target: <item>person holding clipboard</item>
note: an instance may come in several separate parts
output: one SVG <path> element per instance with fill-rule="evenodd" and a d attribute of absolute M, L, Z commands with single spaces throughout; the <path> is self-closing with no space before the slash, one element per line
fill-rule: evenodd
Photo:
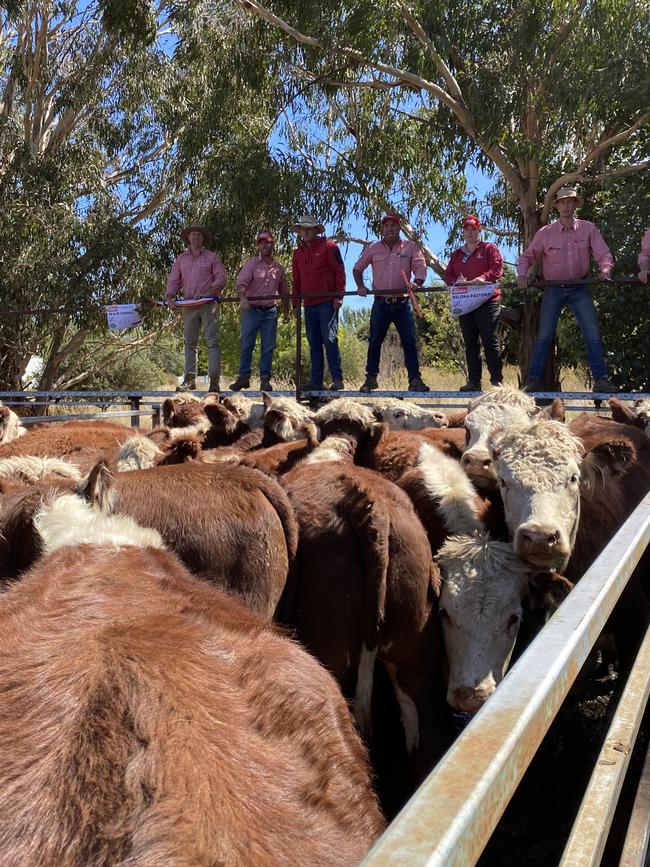
<path fill-rule="evenodd" d="M 209 391 L 218 393 L 220 389 L 220 353 L 218 303 L 219 295 L 226 285 L 227 277 L 221 257 L 204 247 L 213 241 L 212 233 L 203 225 L 193 224 L 183 229 L 181 235 L 188 249 L 178 256 L 174 262 L 166 285 L 165 302 L 171 311 L 181 308 L 184 328 L 184 378 L 176 391 L 192 390 L 196 389 L 197 359 L 197 349 L 202 325 L 208 352 Z M 178 290 L 182 291 L 183 301 L 177 301 Z"/>
<path fill-rule="evenodd" d="M 502 383 L 502 362 L 498 346 L 497 329 L 501 305 L 501 289 L 496 285 L 492 294 L 480 306 L 458 317 L 465 346 L 468 377 L 467 382 L 458 390 L 462 392 L 481 391 L 482 366 L 480 353 L 479 338 L 482 344 L 492 386 Z M 496 245 L 481 240 L 481 222 L 477 216 L 467 216 L 462 223 L 464 244 L 453 253 L 445 272 L 445 283 L 449 286 L 492 284 L 497 284 L 503 274 L 503 259 Z"/>

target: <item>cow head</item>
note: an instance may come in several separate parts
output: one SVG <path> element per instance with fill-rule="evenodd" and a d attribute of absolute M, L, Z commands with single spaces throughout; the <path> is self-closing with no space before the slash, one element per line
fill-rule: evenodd
<path fill-rule="evenodd" d="M 512 427 L 491 442 L 490 454 L 504 506 L 506 520 L 516 554 L 529 563 L 543 569 L 564 572 L 574 545 L 580 513 L 580 471 L 583 449 L 581 442 L 561 423 L 544 419 L 531 424 Z"/>
<path fill-rule="evenodd" d="M 545 617 L 555 610 L 571 588 L 571 584 L 559 575 L 535 573 L 517 557 L 509 543 L 491 541 L 484 533 L 470 536 L 451 536 L 436 557 L 442 576 L 442 586 L 439 608 L 442 625 L 448 670 L 447 703 L 456 711 L 475 713 L 494 691 L 506 673 L 523 617 L 529 609 L 542 609 Z"/>
<path fill-rule="evenodd" d="M 490 441 L 498 434 L 513 425 L 520 426 L 530 423 L 530 410 L 517 406 L 489 403 L 478 406 L 470 411 L 465 418 L 466 440 L 467 444 L 461 459 L 462 467 L 475 485 L 484 489 L 494 489 L 498 483 L 490 452 Z"/>
<path fill-rule="evenodd" d="M 177 397 L 165 399 L 162 406 L 163 421 L 164 425 L 171 428 L 188 427 L 192 427 L 205 420 L 204 404 L 202 400 L 198 397 L 189 393 L 180 393 Z"/>
<path fill-rule="evenodd" d="M 624 423 L 638 428 L 644 432 L 646 436 L 650 438 L 650 401 L 646 399 L 640 398 L 635 401 L 631 409 L 617 398 L 610 398 L 608 402 L 612 413 L 612 418 L 619 423 Z"/>
<path fill-rule="evenodd" d="M 0 444 L 8 443 L 26 434 L 28 430 L 21 426 L 20 419 L 14 412 L 4 405 L 0 404 Z"/>
<path fill-rule="evenodd" d="M 264 428 L 273 434 L 280 442 L 290 442 L 305 437 L 303 424 L 314 421 L 314 414 L 309 408 L 305 407 L 292 398 L 282 397 L 272 397 L 264 392 L 263 396 L 265 411 L 263 422 Z"/>
<path fill-rule="evenodd" d="M 415 430 L 427 427 L 437 428 L 448 427 L 448 420 L 446 415 L 441 411 L 423 408 L 417 405 L 406 401 L 393 400 L 377 401 L 372 408 L 375 417 L 386 424 L 389 430 Z"/>

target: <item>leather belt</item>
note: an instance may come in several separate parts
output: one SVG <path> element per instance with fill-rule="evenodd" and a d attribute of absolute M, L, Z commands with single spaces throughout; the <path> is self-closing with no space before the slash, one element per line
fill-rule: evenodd
<path fill-rule="evenodd" d="M 410 300 L 406 297 L 395 297 L 397 298 L 380 296 L 376 295 L 375 298 L 386 303 L 401 303 Z"/>
<path fill-rule="evenodd" d="M 261 305 L 249 304 L 249 309 L 259 311 L 263 311 L 275 309 L 275 304 L 271 305 Z"/>

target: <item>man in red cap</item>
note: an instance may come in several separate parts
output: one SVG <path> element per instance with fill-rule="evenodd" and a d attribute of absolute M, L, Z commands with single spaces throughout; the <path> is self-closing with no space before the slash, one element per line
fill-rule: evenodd
<path fill-rule="evenodd" d="M 429 387 L 422 381 L 418 357 L 413 313 L 404 277 L 410 282 L 412 274 L 414 283 L 419 287 L 423 285 L 426 278 L 426 262 L 421 249 L 415 242 L 400 238 L 400 218 L 394 214 L 386 214 L 381 221 L 382 240 L 367 246 L 353 267 L 353 275 L 361 297 L 366 296 L 368 291 L 363 281 L 363 272 L 370 264 L 372 268 L 372 283 L 375 296 L 371 313 L 370 328 L 365 381 L 359 391 L 368 392 L 377 389 L 381 346 L 392 322 L 395 326 L 401 342 L 409 380 L 408 391 L 429 392 Z"/>
<path fill-rule="evenodd" d="M 465 392 L 481 391 L 482 366 L 480 352 L 479 337 L 482 343 L 492 386 L 502 383 L 502 362 L 498 346 L 497 329 L 501 304 L 501 289 L 497 286 L 490 297 L 474 310 L 458 317 L 464 341 L 468 375 L 468 380 L 459 390 Z M 503 276 L 503 262 L 501 254 L 494 244 L 480 240 L 482 226 L 478 216 L 468 216 L 462 222 L 464 244 L 453 253 L 446 269 L 444 278 L 447 285 L 474 285 L 496 283 Z"/>
<path fill-rule="evenodd" d="M 173 264 L 166 286 L 165 299 L 170 310 L 176 310 L 176 294 L 181 290 L 185 301 L 196 301 L 195 306 L 184 306 L 182 310 L 184 328 L 185 360 L 184 378 L 177 391 L 196 389 L 197 349 L 202 324 L 208 351 L 208 364 L 210 380 L 209 391 L 218 392 L 220 387 L 220 354 L 218 308 L 217 303 L 205 303 L 200 299 L 218 296 L 226 285 L 227 275 L 220 257 L 215 253 L 205 248 L 205 244 L 212 243 L 212 233 L 203 225 L 193 224 L 183 229 L 181 235 L 188 249 L 177 257 Z"/>
<path fill-rule="evenodd" d="M 242 312 L 240 338 L 240 362 L 238 379 L 229 386 L 234 392 L 250 387 L 252 356 L 257 336 L 260 335 L 260 391 L 272 391 L 271 374 L 273 355 L 276 343 L 278 319 L 277 300 L 281 297 L 285 323 L 289 318 L 289 295 L 285 270 L 273 257 L 273 235 L 267 231 L 260 231 L 256 236 L 258 255 L 243 264 L 237 278 L 237 289 L 240 299 L 240 308 Z"/>

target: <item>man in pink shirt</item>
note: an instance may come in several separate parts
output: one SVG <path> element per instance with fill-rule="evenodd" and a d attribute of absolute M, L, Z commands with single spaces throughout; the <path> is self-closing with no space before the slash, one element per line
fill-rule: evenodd
<path fill-rule="evenodd" d="M 592 294 L 588 286 L 570 283 L 585 278 L 589 271 L 591 255 L 599 265 L 599 278 L 609 280 L 614 258 L 594 223 L 575 218 L 575 210 L 582 205 L 582 199 L 574 188 L 562 188 L 556 193 L 555 204 L 561 218 L 556 222 L 543 227 L 536 233 L 531 244 L 520 257 L 517 264 L 518 286 L 525 289 L 529 283 L 529 273 L 538 259 L 542 261 L 544 279 L 564 284 L 546 286 L 541 304 L 539 330 L 533 350 L 526 387 L 528 391 L 543 391 L 542 377 L 548 351 L 554 339 L 561 311 L 566 306 L 570 306 L 578 322 L 586 345 L 588 360 L 594 379 L 594 392 L 615 393 L 618 389 L 609 382 Z"/>
<path fill-rule="evenodd" d="M 212 242 L 212 234 L 205 226 L 193 224 L 184 229 L 181 235 L 188 249 L 177 257 L 173 264 L 167 283 L 165 294 L 167 305 L 172 311 L 177 309 L 176 298 L 178 291 L 182 291 L 184 301 L 195 300 L 197 306 L 183 306 L 182 311 L 184 328 L 185 366 L 184 378 L 177 391 L 196 389 L 197 349 L 202 323 L 208 351 L 208 364 L 210 380 L 209 391 L 218 392 L 220 375 L 220 351 L 218 321 L 218 308 L 216 303 L 200 302 L 202 298 L 218 296 L 226 285 L 227 277 L 222 261 L 216 253 L 206 249 L 204 245 Z"/>
<path fill-rule="evenodd" d="M 289 320 L 289 296 L 285 270 L 273 257 L 273 237 L 270 232 L 262 231 L 257 234 L 258 255 L 245 263 L 238 274 L 237 285 L 242 313 L 241 326 L 241 342 L 239 374 L 237 380 L 230 385 L 231 390 L 238 391 L 250 387 L 250 376 L 253 351 L 258 333 L 261 341 L 260 362 L 260 390 L 272 392 L 271 375 L 272 360 L 276 343 L 278 319 L 277 308 L 277 298 L 281 297 L 285 322 Z"/>
<path fill-rule="evenodd" d="M 394 214 L 386 214 L 381 221 L 382 240 L 367 246 L 353 267 L 353 274 L 360 296 L 365 297 L 369 293 L 363 281 L 363 271 L 371 264 L 373 292 L 375 296 L 371 313 L 370 328 L 365 381 L 359 391 L 368 392 L 377 389 L 381 346 L 392 321 L 400 337 L 409 379 L 408 391 L 426 392 L 430 389 L 421 379 L 416 341 L 414 317 L 403 274 L 410 283 L 412 274 L 414 285 L 422 286 L 426 278 L 426 262 L 420 247 L 413 241 L 401 239 L 399 217 Z"/>
<path fill-rule="evenodd" d="M 639 273 L 638 278 L 642 283 L 647 284 L 650 273 L 650 227 L 646 232 L 641 243 L 641 250 L 638 259 Z"/>

